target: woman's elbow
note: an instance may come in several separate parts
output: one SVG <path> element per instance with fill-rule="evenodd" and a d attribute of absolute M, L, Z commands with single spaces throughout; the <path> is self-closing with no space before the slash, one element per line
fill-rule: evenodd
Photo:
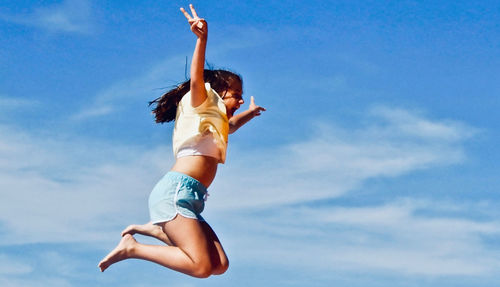
<path fill-rule="evenodd" d="M 231 134 L 235 132 L 238 128 L 236 124 L 233 122 L 229 121 L 229 134 Z"/>

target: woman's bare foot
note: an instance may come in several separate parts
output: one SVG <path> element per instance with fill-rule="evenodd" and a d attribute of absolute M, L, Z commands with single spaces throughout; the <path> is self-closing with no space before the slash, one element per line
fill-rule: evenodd
<path fill-rule="evenodd" d="M 151 236 L 155 235 L 159 232 L 162 232 L 160 227 L 155 225 L 150 222 L 149 223 L 141 225 L 136 225 L 134 224 L 130 225 L 123 230 L 121 234 L 123 237 L 125 234 L 129 234 L 133 235 L 137 233 L 144 235 Z"/>
<path fill-rule="evenodd" d="M 123 236 L 127 234 L 133 235 L 137 233 L 140 234 L 153 237 L 159 240 L 164 242 L 169 245 L 173 245 L 172 244 L 169 239 L 163 231 L 161 227 L 153 224 L 150 221 L 149 223 L 141 225 L 130 225 L 123 230 L 121 234 Z"/>
<path fill-rule="evenodd" d="M 125 234 L 115 249 L 112 250 L 98 265 L 102 273 L 106 269 L 111 265 L 117 262 L 121 261 L 125 259 L 130 258 L 131 251 L 135 244 L 138 244 L 131 234 Z"/>

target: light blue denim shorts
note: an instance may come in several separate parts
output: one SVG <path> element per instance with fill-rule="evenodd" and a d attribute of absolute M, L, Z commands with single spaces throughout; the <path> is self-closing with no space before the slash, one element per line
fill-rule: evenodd
<path fill-rule="evenodd" d="M 170 171 L 159 181 L 153 189 L 149 197 L 149 209 L 151 221 L 154 224 L 170 221 L 178 214 L 188 218 L 196 219 L 200 221 L 204 221 L 203 217 L 200 215 L 204 208 L 207 194 L 206 187 L 197 180 L 187 175 L 181 173 Z"/>

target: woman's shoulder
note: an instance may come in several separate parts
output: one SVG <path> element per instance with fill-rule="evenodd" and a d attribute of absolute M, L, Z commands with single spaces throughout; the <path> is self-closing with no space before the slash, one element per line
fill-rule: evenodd
<path fill-rule="evenodd" d="M 209 82 L 205 83 L 205 85 L 207 93 L 207 97 L 205 101 L 197 107 L 193 107 L 191 104 L 191 92 L 189 91 L 183 96 L 179 104 L 179 106 L 184 107 L 182 108 L 186 107 L 190 108 L 194 110 L 201 110 L 216 106 L 220 108 L 220 107 L 224 105 L 223 101 L 219 94 L 212 88 Z"/>
<path fill-rule="evenodd" d="M 207 92 L 207 97 L 208 97 L 214 102 L 218 101 L 219 99 L 222 100 L 222 99 L 216 91 L 212 88 L 210 83 L 208 82 L 204 84 Z"/>

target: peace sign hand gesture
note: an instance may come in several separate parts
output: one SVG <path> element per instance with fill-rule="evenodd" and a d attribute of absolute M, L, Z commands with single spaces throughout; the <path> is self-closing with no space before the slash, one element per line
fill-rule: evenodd
<path fill-rule="evenodd" d="M 205 40 L 207 39 L 208 31 L 207 25 L 206 21 L 202 18 L 199 18 L 192 4 L 189 4 L 190 9 L 192 14 L 192 17 L 184 8 L 180 8 L 181 11 L 187 19 L 194 34 L 200 39 Z"/>

